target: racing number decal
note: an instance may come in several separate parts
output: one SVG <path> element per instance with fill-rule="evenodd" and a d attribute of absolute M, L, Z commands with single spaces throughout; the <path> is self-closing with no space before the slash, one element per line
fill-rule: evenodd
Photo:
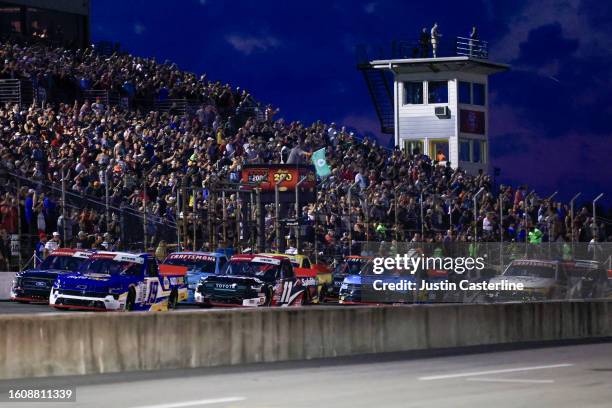
<path fill-rule="evenodd" d="M 289 302 L 291 298 L 291 294 L 293 286 L 293 282 L 292 281 L 288 281 L 284 283 L 282 295 L 280 299 L 280 303 L 287 303 Z"/>
<path fill-rule="evenodd" d="M 159 283 L 158 281 L 150 281 L 149 290 L 149 294 L 147 302 L 148 304 L 152 304 L 156 302 Z"/>

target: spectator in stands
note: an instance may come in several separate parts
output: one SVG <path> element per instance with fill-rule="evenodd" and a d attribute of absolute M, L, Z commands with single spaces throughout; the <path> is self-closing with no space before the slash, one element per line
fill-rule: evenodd
<path fill-rule="evenodd" d="M 60 236 L 59 232 L 55 231 L 52 235 L 51 239 L 47 241 L 44 247 L 44 257 L 48 256 L 50 252 L 51 252 L 60 248 L 61 244 Z"/>
<path fill-rule="evenodd" d="M 77 238 L 75 242 L 75 247 L 78 249 L 91 249 L 91 244 L 90 239 L 85 231 L 81 230 L 77 235 Z"/>
<path fill-rule="evenodd" d="M 39 242 L 36 244 L 35 249 L 35 264 L 38 265 L 40 261 L 44 260 L 44 259 L 46 255 L 46 251 L 47 237 L 45 233 L 40 233 L 39 236 Z"/>
<path fill-rule="evenodd" d="M 57 96 L 44 107 L 9 105 L 0 108 L 1 141 L 0 152 L 5 167 L 29 186 L 22 192 L 14 188 L 0 202 L 1 226 L 10 232 L 17 230 L 18 213 L 15 203 L 19 200 L 23 212 L 22 233 L 36 233 L 40 210 L 44 219 L 44 231 L 66 231 L 66 244 L 71 243 L 74 230 L 93 236 L 109 232 L 113 238 L 142 239 L 141 211 L 146 207 L 149 224 L 146 232 L 154 241 L 175 239 L 164 235 L 164 228 L 173 229 L 180 211 L 176 198 L 182 185 L 201 186 L 212 181 L 238 181 L 243 164 L 278 163 L 307 164 L 313 151 L 326 147 L 332 174 L 320 185 L 317 202 L 308 212 L 308 222 L 312 223 L 316 211 L 318 226 L 309 226 L 320 247 L 327 251 L 347 251 L 352 245 L 348 238 L 348 217 L 350 213 L 353 239 L 388 238 L 390 232 L 419 241 L 448 241 L 443 232 L 452 229 L 455 242 L 467 242 L 476 225 L 480 231 L 476 239 L 497 239 L 502 224 L 508 237 L 522 241 L 539 217 L 545 226 L 550 220 L 552 239 L 563 239 L 573 229 L 566 210 L 551 203 L 540 206 L 540 200 L 523 186 L 515 190 L 508 186 L 500 189 L 504 215 L 500 221 L 486 214 L 499 214 L 498 197 L 494 196 L 492 178 L 481 171 L 475 176 L 449 166 L 432 166 L 432 159 L 417 151 L 388 150 L 367 139 L 361 141 L 343 127 L 316 122 L 309 126 L 274 118 L 276 111 L 270 107 L 257 111 L 251 109 L 256 103 L 248 92 L 179 70 L 176 65 L 128 55 L 101 56 L 89 50 L 68 51 L 43 47 L 23 47 L 8 43 L 0 45 L 0 76 L 41 77 L 40 83 Z M 116 91 L 129 97 L 193 98 L 199 103 L 191 112 L 153 112 L 150 108 L 135 110 L 95 101 L 74 102 L 81 86 L 86 89 Z M 83 198 L 76 215 L 67 210 L 66 221 L 46 187 L 60 189 L 62 178 L 71 181 L 66 185 L 71 197 Z M 588 242 L 593 234 L 591 215 L 584 208 L 574 219 L 574 232 L 580 240 Z M 193 209 L 208 208 L 208 198 L 202 197 L 187 205 L 184 220 L 191 220 Z M 266 212 L 265 229 L 269 243 L 275 239 L 272 208 Z M 115 209 L 109 221 L 100 206 L 107 184 L 110 204 Z M 224 203 L 219 200 L 216 204 L 217 214 L 236 205 L 229 196 Z M 472 212 L 473 196 L 482 186 L 487 191 L 478 198 L 479 215 Z M 361 188 L 353 190 L 353 202 L 349 204 L 346 199 L 348 188 L 356 180 Z M 395 230 L 395 209 L 392 203 L 398 203 L 399 232 Z M 424 237 L 414 231 L 421 231 L 420 208 L 424 213 Z M 443 152 L 437 152 L 435 161 L 447 161 Z M 87 245 L 82 238 L 72 245 Z M 147 183 L 146 201 L 143 187 Z"/>
<path fill-rule="evenodd" d="M 7 233 L 6 229 L 0 228 L 0 270 L 6 271 L 10 271 L 10 238 Z"/>

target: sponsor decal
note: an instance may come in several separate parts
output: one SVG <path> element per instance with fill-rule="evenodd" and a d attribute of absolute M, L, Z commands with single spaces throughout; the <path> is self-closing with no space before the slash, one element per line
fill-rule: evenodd
<path fill-rule="evenodd" d="M 256 256 L 251 259 L 251 262 L 260 263 L 265 263 L 275 265 L 280 265 L 281 261 L 281 260 L 278 259 L 265 257 Z"/>
<path fill-rule="evenodd" d="M 217 283 L 216 282 L 215 287 L 222 289 L 233 289 L 237 287 L 237 284 L 235 283 L 232 284 L 228 283 Z"/>
<path fill-rule="evenodd" d="M 110 259 L 121 262 L 129 262 L 133 263 L 144 264 L 144 258 L 141 256 L 137 256 L 132 254 L 126 253 L 116 253 L 108 252 L 106 253 L 97 253 L 92 256 L 92 259 Z"/>
<path fill-rule="evenodd" d="M 86 259 L 89 258 L 92 253 L 91 252 L 75 250 L 76 249 L 70 249 L 60 248 L 62 249 L 58 249 L 51 252 L 50 255 L 57 256 L 61 256 L 74 257 Z"/>
<path fill-rule="evenodd" d="M 553 262 L 540 261 L 534 260 L 516 260 L 512 262 L 513 265 L 532 266 L 536 266 L 554 268 L 555 266 Z"/>
<path fill-rule="evenodd" d="M 214 256 L 201 254 L 187 254 L 178 253 L 174 254 L 170 254 L 169 259 L 176 260 L 183 260 L 204 261 L 215 261 L 216 259 Z"/>

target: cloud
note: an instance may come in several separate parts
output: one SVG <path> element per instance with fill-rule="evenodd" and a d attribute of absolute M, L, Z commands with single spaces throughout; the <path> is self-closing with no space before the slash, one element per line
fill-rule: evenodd
<path fill-rule="evenodd" d="M 373 14 L 378 6 L 378 3 L 374 2 L 370 2 L 370 3 L 365 4 L 363 8 L 365 13 L 369 14 Z"/>
<path fill-rule="evenodd" d="M 609 175 L 605 170 L 609 165 L 610 140 L 612 133 L 605 137 L 592 134 L 571 131 L 552 140 L 543 137 L 538 129 L 532 127 L 523 120 L 513 107 L 506 105 L 495 107 L 495 121 L 491 123 L 492 133 L 490 140 L 491 157 L 493 166 L 502 168 L 502 178 L 515 184 L 524 183 L 542 194 L 549 194 L 558 189 L 563 196 L 570 197 L 576 192 L 583 191 L 586 195 L 604 191 L 609 194 L 611 190 L 609 183 Z M 502 133 L 503 123 L 514 123 L 512 130 Z"/>
<path fill-rule="evenodd" d="M 520 53 L 521 44 L 528 40 L 532 30 L 549 25 L 557 25 L 561 28 L 563 35 L 566 39 L 580 40 L 576 52 L 579 56 L 595 56 L 608 55 L 612 46 L 612 37 L 605 30 L 605 25 L 597 24 L 598 20 L 601 16 L 601 12 L 590 6 L 584 6 L 589 0 L 540 0 L 527 2 L 523 8 L 506 23 L 506 32 L 494 45 L 491 50 L 492 57 L 508 61 L 517 58 Z M 487 0 L 487 9 L 494 13 L 501 6 L 494 0 Z"/>
<path fill-rule="evenodd" d="M 143 34 L 146 30 L 146 28 L 142 23 L 138 22 L 135 22 L 133 26 L 133 30 L 135 34 L 139 35 Z"/>
<path fill-rule="evenodd" d="M 553 62 L 572 56 L 579 49 L 579 40 L 567 38 L 563 34 L 561 25 L 557 22 L 540 26 L 531 30 L 528 35 L 527 40 L 519 45 L 520 52 L 518 57 L 515 61 L 516 64 L 534 66 L 550 65 Z"/>
<path fill-rule="evenodd" d="M 255 52 L 264 52 L 280 46 L 281 42 L 276 38 L 272 36 L 249 36 L 237 34 L 233 34 L 226 37 L 226 41 L 238 51 L 246 55 L 249 55 Z"/>

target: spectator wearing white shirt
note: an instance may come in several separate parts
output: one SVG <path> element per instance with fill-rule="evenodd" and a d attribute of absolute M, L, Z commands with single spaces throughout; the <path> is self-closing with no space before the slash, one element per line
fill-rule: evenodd
<path fill-rule="evenodd" d="M 47 257 L 52 251 L 57 250 L 60 246 L 60 235 L 58 231 L 52 233 L 52 239 L 46 242 L 44 249 L 44 256 Z"/>
<path fill-rule="evenodd" d="M 494 224 L 489 215 L 488 214 L 483 218 L 482 225 L 483 232 L 485 236 L 485 237 L 489 237 L 492 235 L 494 226 L 492 225 Z"/>
<path fill-rule="evenodd" d="M 367 185 L 366 180 L 362 173 L 362 170 L 359 170 L 359 171 L 355 176 L 354 182 L 358 183 L 359 187 L 361 190 L 365 189 Z"/>

